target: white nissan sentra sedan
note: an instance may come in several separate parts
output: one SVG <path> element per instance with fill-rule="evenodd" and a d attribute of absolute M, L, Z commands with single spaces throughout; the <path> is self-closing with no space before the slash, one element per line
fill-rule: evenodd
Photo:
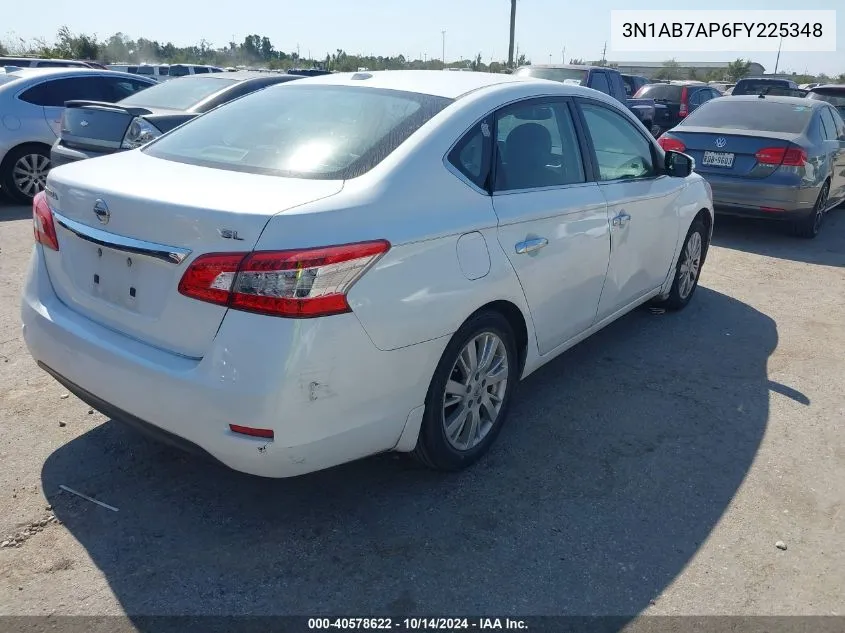
<path fill-rule="evenodd" d="M 487 451 L 503 426 L 517 382 L 568 348 L 642 303 L 655 300 L 669 309 L 683 308 L 693 296 L 712 234 L 713 212 L 710 191 L 685 154 L 664 151 L 626 108 L 597 91 L 553 82 L 495 74 L 396 71 L 329 75 L 265 89 L 221 107 L 136 150 L 53 169 L 33 208 L 36 240 L 22 302 L 23 335 L 34 359 L 66 388 L 103 413 L 209 455 L 235 470 L 270 477 L 294 476 L 385 451 L 413 452 L 427 466 L 452 471 L 471 464 Z"/>

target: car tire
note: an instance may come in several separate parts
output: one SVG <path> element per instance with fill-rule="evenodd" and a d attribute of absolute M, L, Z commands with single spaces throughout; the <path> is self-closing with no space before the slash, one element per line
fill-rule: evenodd
<path fill-rule="evenodd" d="M 679 255 L 672 286 L 668 296 L 652 303 L 657 307 L 675 311 L 682 309 L 687 306 L 696 290 L 709 245 L 709 232 L 702 218 L 696 218 L 689 229 Z"/>
<path fill-rule="evenodd" d="M 416 446 L 412 454 L 420 463 L 434 470 L 457 471 L 468 467 L 486 453 L 495 440 L 506 419 L 513 391 L 520 375 L 520 363 L 513 330 L 505 317 L 494 311 L 484 311 L 473 316 L 457 331 L 446 348 L 435 371 L 427 393 L 423 418 Z"/>
<path fill-rule="evenodd" d="M 826 207 L 829 190 L 829 183 L 825 182 L 820 192 L 812 211 L 805 217 L 793 222 L 790 227 L 791 231 L 794 236 L 808 239 L 814 239 L 820 232 L 826 212 Z"/>
<path fill-rule="evenodd" d="M 0 186 L 3 190 L 13 201 L 23 204 L 30 203 L 36 194 L 44 188 L 50 167 L 49 147 L 31 144 L 18 147 L 9 152 L 4 160 L 0 174 Z"/>

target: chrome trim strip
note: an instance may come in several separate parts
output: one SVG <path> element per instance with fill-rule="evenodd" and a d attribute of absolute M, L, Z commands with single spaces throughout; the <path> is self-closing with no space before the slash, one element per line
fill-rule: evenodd
<path fill-rule="evenodd" d="M 191 250 L 167 245 L 129 238 L 88 226 L 65 217 L 53 210 L 53 215 L 57 223 L 80 238 L 89 242 L 115 250 L 149 257 L 173 264 L 180 264 L 191 254 Z"/>

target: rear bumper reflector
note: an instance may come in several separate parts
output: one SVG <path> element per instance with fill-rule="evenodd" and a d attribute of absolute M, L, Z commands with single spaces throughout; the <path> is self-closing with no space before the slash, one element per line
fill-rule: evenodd
<path fill-rule="evenodd" d="M 253 437 L 274 440 L 274 431 L 271 429 L 263 429 L 241 426 L 240 425 L 230 424 L 229 427 L 232 432 Z"/>

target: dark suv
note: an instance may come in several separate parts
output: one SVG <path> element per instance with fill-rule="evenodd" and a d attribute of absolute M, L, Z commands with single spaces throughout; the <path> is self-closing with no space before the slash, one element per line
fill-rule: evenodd
<path fill-rule="evenodd" d="M 648 98 L 653 99 L 655 103 L 664 105 L 668 110 L 668 120 L 663 129 L 670 129 L 677 125 L 688 115 L 704 103 L 714 98 L 722 96 L 720 92 L 705 84 L 680 82 L 678 83 L 658 83 L 646 85 L 639 89 L 635 95 L 636 98 Z"/>

